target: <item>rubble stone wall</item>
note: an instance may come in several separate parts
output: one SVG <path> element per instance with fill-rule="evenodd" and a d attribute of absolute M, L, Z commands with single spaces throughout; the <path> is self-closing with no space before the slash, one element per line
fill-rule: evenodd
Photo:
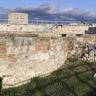
<path fill-rule="evenodd" d="M 95 51 L 95 42 L 91 41 L 93 42 L 86 43 L 85 38 L 85 37 L 78 37 L 73 38 L 69 37 L 60 38 L 38 37 L 23 37 L 7 36 L 3 36 L 5 37 L 0 37 L 0 74 L 3 75 L 4 75 L 3 82 L 3 88 L 14 87 L 20 82 L 26 81 L 27 80 L 33 77 L 42 75 L 46 74 L 50 74 L 52 72 L 63 66 L 65 61 L 66 60 L 68 56 L 76 55 L 81 57 L 84 59 L 94 60 L 94 55 L 96 56 L 94 49 Z M 84 52 L 84 56 L 82 57 L 82 52 Z M 83 45 L 85 49 L 81 49 L 83 48 Z M 88 54 L 89 50 L 91 52 Z M 22 84 L 21 82 L 20 84 Z"/>
<path fill-rule="evenodd" d="M 62 38 L 53 38 L 55 39 L 50 38 L 46 38 L 30 37 L 0 37 L 0 70 L 0 74 L 5 75 L 5 76 L 3 80 L 3 87 L 6 88 L 16 84 L 23 81 L 39 75 L 48 74 L 56 70 L 61 67 L 64 63 L 67 57 L 67 46 L 65 40 Z M 8 86 L 9 84 L 10 86 Z"/>

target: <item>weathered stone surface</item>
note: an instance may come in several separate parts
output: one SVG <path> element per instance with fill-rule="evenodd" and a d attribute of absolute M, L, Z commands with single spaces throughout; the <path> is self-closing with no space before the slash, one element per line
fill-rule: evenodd
<path fill-rule="evenodd" d="M 36 51 L 39 52 L 45 52 L 49 49 L 50 45 L 49 46 L 49 41 L 45 40 L 38 40 L 36 43 Z"/>
<path fill-rule="evenodd" d="M 86 43 L 86 40 L 85 42 L 80 39 L 72 38 L 50 38 L 48 39 L 42 38 L 42 41 L 41 38 L 30 37 L 14 37 L 12 40 L 12 37 L 6 37 L 8 38 L 0 37 L 0 74 L 5 75 L 3 82 L 3 87 L 5 88 L 10 87 L 14 87 L 25 83 L 22 81 L 25 81 L 33 77 L 42 75 L 49 74 L 54 71 L 61 67 L 64 63 L 67 58 L 67 57 L 74 56 L 72 55 L 78 56 L 82 59 L 87 59 L 92 61 L 96 59 L 96 46 L 95 42 L 90 43 Z M 9 85 L 11 86 L 8 86 Z"/>
<path fill-rule="evenodd" d="M 0 43 L 0 58 L 2 58 L 6 57 L 7 52 L 6 49 L 6 44 Z"/>
<path fill-rule="evenodd" d="M 17 60 L 16 56 L 14 55 L 16 54 L 8 54 L 8 60 L 11 62 L 16 62 Z"/>
<path fill-rule="evenodd" d="M 1 53 L 4 54 L 6 53 L 6 58 L 0 58 L 0 73 L 4 75 L 5 75 L 3 82 L 4 86 L 3 86 L 4 88 L 8 87 L 12 87 L 12 86 L 8 86 L 8 84 L 13 84 L 13 86 L 16 86 L 15 84 L 19 84 L 18 83 L 26 80 L 39 75 L 48 74 L 52 72 L 62 66 L 67 57 L 67 52 L 66 48 L 62 47 L 64 46 L 64 41 L 61 37 L 61 39 L 57 38 L 53 39 L 37 38 L 31 37 L 33 38 L 23 37 L 9 37 L 7 38 L 3 38 L 5 43 L 3 43 L 2 47 L 0 47 L 2 49 Z M 6 85 L 7 83 L 7 87 Z"/>

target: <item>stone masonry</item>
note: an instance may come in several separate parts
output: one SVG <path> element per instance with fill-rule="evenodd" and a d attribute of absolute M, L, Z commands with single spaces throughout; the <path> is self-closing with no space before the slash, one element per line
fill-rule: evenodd
<path fill-rule="evenodd" d="M 28 24 L 28 16 L 27 14 L 19 13 L 11 13 L 7 16 L 9 17 L 8 22 L 7 24 L 0 24 L 0 75 L 2 75 L 4 76 L 3 81 L 3 88 L 15 87 L 19 85 L 17 84 L 24 84 L 21 82 L 23 82 L 37 76 L 41 76 L 47 74 L 49 74 L 54 71 L 63 66 L 65 61 L 69 55 L 70 56 L 71 56 L 77 52 L 76 50 L 78 50 L 79 53 L 80 52 L 79 49 L 77 42 L 77 41 L 82 43 L 85 39 L 86 42 L 90 42 L 88 41 L 92 37 L 84 37 L 85 34 L 85 30 L 88 30 L 89 27 L 94 25 L 87 25 L 83 24 L 77 25 L 62 25 L 62 26 L 51 24 Z M 84 35 L 77 38 L 76 35 Z M 64 37 L 62 37 L 66 35 L 68 36 Z M 91 51 L 90 55 L 92 53 Z M 76 45 L 78 46 L 73 46 Z M 20 18 L 20 22 L 19 20 Z M 34 37 L 33 35 L 34 33 Z"/>
<path fill-rule="evenodd" d="M 2 40 L 0 46 L 0 74 L 4 75 L 5 76 L 3 80 L 3 88 L 12 87 L 12 85 L 19 84 L 17 83 L 22 82 L 36 76 L 47 74 L 48 74 L 54 71 L 62 66 L 67 57 L 67 51 L 66 49 L 67 47 L 63 38 L 57 38 L 53 39 L 47 38 L 27 37 L 0 37 L 0 40 Z"/>

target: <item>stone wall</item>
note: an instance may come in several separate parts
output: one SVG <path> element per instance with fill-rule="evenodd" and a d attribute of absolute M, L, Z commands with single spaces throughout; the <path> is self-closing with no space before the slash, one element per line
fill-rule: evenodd
<path fill-rule="evenodd" d="M 2 42 L 0 46 L 0 74 L 5 75 L 4 79 L 3 80 L 3 88 L 12 87 L 11 85 L 15 86 L 15 84 L 19 84 L 18 83 L 26 80 L 36 76 L 41 75 L 48 74 L 56 70 L 61 67 L 64 63 L 67 57 L 67 48 L 66 41 L 61 38 L 48 38 L 30 37 L 0 37 L 1 42 Z M 5 56 L 2 56 L 3 55 Z M 9 85 L 11 86 L 8 86 Z"/>
<path fill-rule="evenodd" d="M 79 44 L 81 44 L 80 46 L 90 41 L 90 36 L 80 37 L 62 37 L 64 38 L 58 37 L 54 37 L 56 36 L 51 37 L 49 33 L 47 34 L 46 32 L 47 36 L 46 34 L 47 37 L 20 37 L 11 35 L 9 36 L 0 37 L 0 74 L 5 75 L 3 81 L 3 87 L 5 88 L 10 87 L 14 86 L 13 87 L 20 82 L 24 81 L 33 77 L 42 75 L 51 73 L 52 72 L 56 70 L 64 65 L 64 63 L 68 56 L 71 56 L 77 53 L 77 52 L 81 52 L 83 51 L 79 50 Z M 93 40 L 92 43 L 94 44 Z M 90 53 L 91 54 L 93 51 Z M 86 39 L 87 38 L 89 39 Z"/>
<path fill-rule="evenodd" d="M 60 36 L 62 36 L 62 34 L 68 34 L 66 35 L 70 37 L 71 36 L 76 36 L 76 34 L 83 34 L 84 35 L 85 34 L 85 30 L 89 30 L 87 29 L 92 25 L 81 25 L 83 26 L 79 25 L 62 25 L 62 28 L 61 26 L 57 26 L 56 24 L 56 26 L 53 24 L 39 24 L 41 25 L 37 24 L 24 24 L 26 25 L 22 24 L 0 24 L 0 32 L 18 32 L 22 33 L 27 32 L 34 32 L 36 34 L 44 33 L 45 35 L 48 34 L 48 36 L 52 36 L 51 35 L 55 37 L 55 35 L 59 37 Z M 42 35 L 44 34 L 40 35 L 40 36 L 44 36 Z"/>
<path fill-rule="evenodd" d="M 0 58 L 2 58 L 6 57 L 7 52 L 6 48 L 6 44 L 2 43 L 0 43 Z"/>

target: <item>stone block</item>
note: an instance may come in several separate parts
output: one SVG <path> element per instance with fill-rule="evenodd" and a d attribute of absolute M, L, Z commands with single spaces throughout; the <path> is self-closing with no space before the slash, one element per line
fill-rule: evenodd
<path fill-rule="evenodd" d="M 7 52 L 6 49 L 6 44 L 0 43 L 0 58 L 2 58 L 6 57 Z"/>
<path fill-rule="evenodd" d="M 36 46 L 35 47 L 37 52 L 47 52 L 45 51 L 49 50 L 49 45 L 50 47 L 49 43 L 50 45 L 49 41 L 41 40 L 36 42 Z"/>
<path fill-rule="evenodd" d="M 11 62 L 16 62 L 17 60 L 16 55 L 14 54 L 8 54 L 8 60 Z"/>

